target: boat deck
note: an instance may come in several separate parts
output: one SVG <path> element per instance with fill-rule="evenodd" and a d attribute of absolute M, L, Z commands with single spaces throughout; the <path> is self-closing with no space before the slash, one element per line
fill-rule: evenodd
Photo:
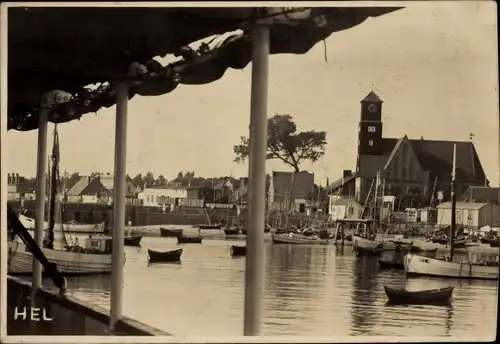
<path fill-rule="evenodd" d="M 31 300 L 31 283 L 24 281 L 8 275 L 7 282 L 7 335 L 21 336 L 32 335 L 38 336 L 65 335 L 92 335 L 96 336 L 109 335 L 144 336 L 170 336 L 170 334 L 123 316 L 117 327 L 116 332 L 109 332 L 109 312 L 99 307 L 85 304 L 71 296 L 62 297 L 56 293 L 42 289 L 36 295 L 35 300 Z"/>

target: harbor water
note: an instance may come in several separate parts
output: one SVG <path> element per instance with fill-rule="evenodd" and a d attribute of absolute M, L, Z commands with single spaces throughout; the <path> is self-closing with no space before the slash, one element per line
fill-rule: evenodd
<path fill-rule="evenodd" d="M 496 333 L 498 292 L 498 282 L 417 278 L 406 279 L 403 271 L 379 270 L 377 257 L 355 257 L 350 246 L 340 249 L 334 246 L 282 245 L 266 242 L 266 273 L 263 304 L 262 335 L 319 336 L 397 336 L 404 338 L 438 336 L 454 338 L 473 335 L 476 340 L 491 340 Z M 124 315 L 178 336 L 241 336 L 243 329 L 243 313 L 245 257 L 230 257 L 230 245 L 244 245 L 244 241 L 224 240 L 204 240 L 202 244 L 177 245 L 175 238 L 143 237 L 142 248 L 125 247 L 126 261 L 124 268 Z M 405 287 L 409 290 L 430 289 L 451 285 L 456 286 L 450 306 L 385 306 L 387 299 L 383 288 L 384 284 L 394 287 Z M 86 302 L 109 309 L 111 276 L 87 276 L 68 278 L 68 293 Z M 165 251 L 180 248 L 184 249 L 181 263 L 147 265 L 147 249 Z M 51 280 L 44 280 L 44 285 L 51 286 Z"/>

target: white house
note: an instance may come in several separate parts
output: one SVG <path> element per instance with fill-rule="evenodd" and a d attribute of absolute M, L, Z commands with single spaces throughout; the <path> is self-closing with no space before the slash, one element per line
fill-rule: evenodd
<path fill-rule="evenodd" d="M 331 221 L 336 221 L 337 219 L 352 218 L 359 218 L 363 208 L 363 206 L 359 203 L 353 199 L 348 199 L 340 197 L 336 195 L 329 195 L 329 212 Z"/>
<path fill-rule="evenodd" d="M 178 205 L 180 199 L 187 199 L 187 187 L 178 185 L 171 185 L 166 184 L 162 185 L 157 185 L 149 187 L 145 187 L 143 191 L 138 194 L 138 198 L 142 200 L 144 206 L 159 206 L 165 204 L 171 204 Z"/>
<path fill-rule="evenodd" d="M 500 205 L 497 204 L 487 203 L 457 202 L 456 207 L 456 224 L 464 225 L 471 228 L 480 228 L 488 225 L 492 227 L 500 227 Z M 437 207 L 438 212 L 437 217 L 438 224 L 442 226 L 447 226 L 451 225 L 451 202 L 444 202 Z"/>

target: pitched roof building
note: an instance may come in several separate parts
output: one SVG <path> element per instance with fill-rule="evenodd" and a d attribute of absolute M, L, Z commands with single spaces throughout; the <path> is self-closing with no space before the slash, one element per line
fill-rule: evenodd
<path fill-rule="evenodd" d="M 469 186 L 488 185 L 488 181 L 473 143 L 469 141 L 452 141 L 417 139 L 411 139 L 404 135 L 400 138 L 383 138 L 382 106 L 383 102 L 372 90 L 361 102 L 361 117 L 358 129 L 358 152 L 356 162 L 356 170 L 354 174 L 342 178 L 330 185 L 331 191 L 346 195 L 350 189 L 358 201 L 364 202 L 371 184 L 379 171 L 385 183 L 385 194 L 392 194 L 407 193 L 411 190 L 417 190 L 420 194 L 430 196 L 434 190 L 434 198 L 438 191 L 442 191 L 445 200 L 449 198 L 454 144 L 456 144 L 456 180 L 457 194 L 463 193 Z"/>

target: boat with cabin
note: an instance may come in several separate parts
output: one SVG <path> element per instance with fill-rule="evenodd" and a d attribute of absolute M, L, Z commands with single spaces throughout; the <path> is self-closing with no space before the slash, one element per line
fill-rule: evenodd
<path fill-rule="evenodd" d="M 105 225 L 104 221 L 97 224 L 85 224 L 79 223 L 75 221 L 70 221 L 66 224 L 60 223 L 55 223 L 54 227 L 54 231 L 62 231 L 63 229 L 67 232 L 78 234 L 103 234 L 105 231 Z M 19 219 L 25 228 L 31 230 L 35 230 L 35 220 L 20 213 Z M 44 222 L 44 230 L 47 231 L 49 226 L 49 222 Z"/>
<path fill-rule="evenodd" d="M 450 241 L 450 256 L 443 259 L 437 259 L 418 255 L 411 253 L 407 253 L 404 258 L 404 265 L 407 276 L 428 276 L 443 277 L 465 279 L 483 279 L 498 280 L 499 276 L 498 254 L 495 261 L 473 262 L 457 262 L 453 260 L 455 246 L 454 241 Z M 456 200 L 455 187 L 456 165 L 456 145 L 454 145 L 453 154 L 452 179 L 451 184 L 451 199 L 452 203 L 451 210 L 451 215 L 450 238 L 455 238 L 456 220 Z"/>

